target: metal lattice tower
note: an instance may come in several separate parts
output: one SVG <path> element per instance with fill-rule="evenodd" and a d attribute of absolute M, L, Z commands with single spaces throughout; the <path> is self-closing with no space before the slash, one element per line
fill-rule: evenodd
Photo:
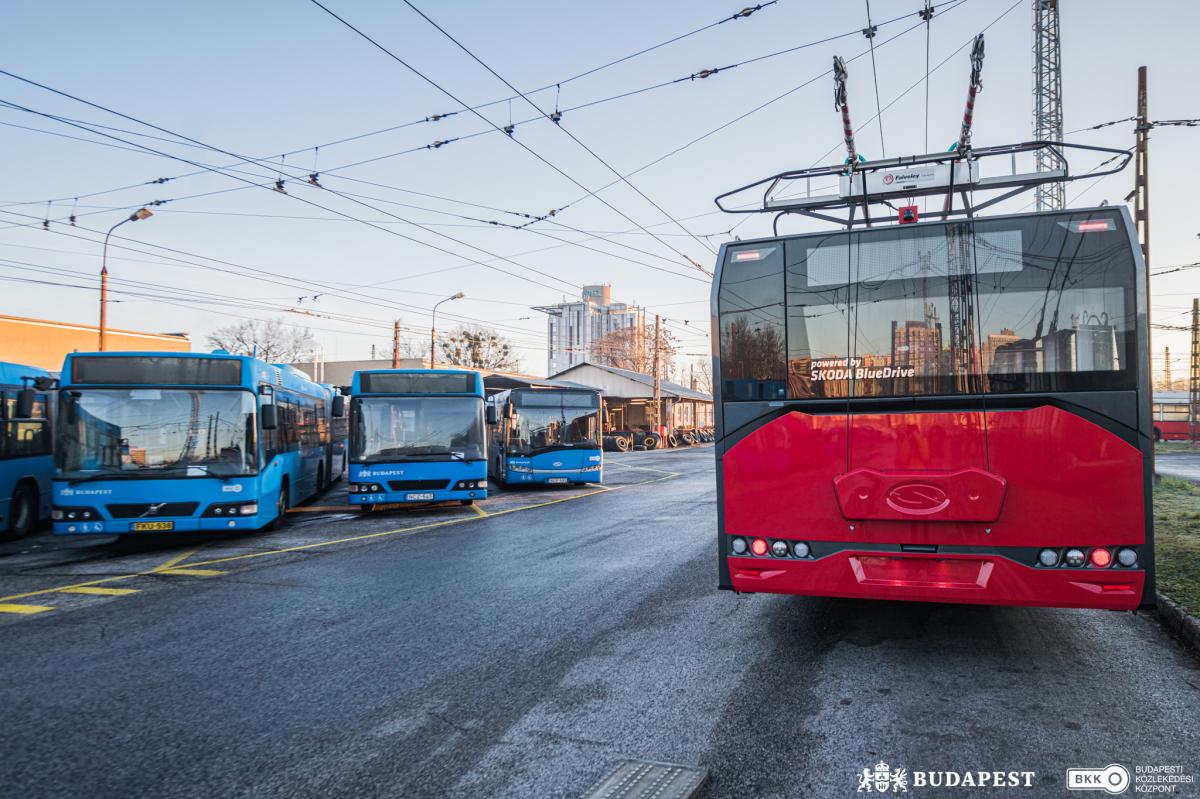
<path fill-rule="evenodd" d="M 1058 5 L 1057 0 L 1032 0 L 1033 10 L 1034 107 L 1033 118 L 1033 135 L 1036 140 L 1061 142 L 1063 133 L 1062 92 Z M 1062 209 L 1065 204 L 1065 183 L 1051 182 L 1036 186 L 1036 204 L 1038 210 Z M 1061 158 L 1047 150 L 1038 150 L 1036 157 L 1037 172 L 1062 168 L 1064 165 Z"/>
<path fill-rule="evenodd" d="M 1191 441 L 1195 444 L 1200 440 L 1200 299 L 1193 299 L 1192 314 L 1190 330 L 1191 338 L 1189 380 L 1189 425 Z"/>

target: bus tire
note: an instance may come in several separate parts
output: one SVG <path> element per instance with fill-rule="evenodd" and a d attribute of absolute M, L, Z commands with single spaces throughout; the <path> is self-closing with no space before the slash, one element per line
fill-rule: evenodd
<path fill-rule="evenodd" d="M 324 464 L 319 464 L 317 472 L 317 494 L 320 494 L 324 492 L 328 486 L 326 482 Z"/>
<path fill-rule="evenodd" d="M 289 497 L 289 485 L 286 477 L 282 482 L 276 505 L 277 513 L 276 517 L 266 526 L 266 529 L 273 532 L 281 529 L 285 521 L 288 508 L 290 504 Z"/>
<path fill-rule="evenodd" d="M 1162 439 L 1162 434 L 1160 428 L 1154 427 L 1154 440 L 1159 443 Z"/>
<path fill-rule="evenodd" d="M 375 508 L 375 504 L 363 504 L 358 506 L 359 512 L 364 515 L 368 515 L 374 512 Z"/>
<path fill-rule="evenodd" d="M 464 499 L 460 500 L 460 504 L 464 506 L 471 506 L 475 503 L 473 499 Z"/>
<path fill-rule="evenodd" d="M 28 482 L 21 482 L 16 488 L 10 504 L 7 536 L 16 539 L 24 537 L 33 532 L 36 527 L 38 519 L 38 494 L 35 488 Z"/>

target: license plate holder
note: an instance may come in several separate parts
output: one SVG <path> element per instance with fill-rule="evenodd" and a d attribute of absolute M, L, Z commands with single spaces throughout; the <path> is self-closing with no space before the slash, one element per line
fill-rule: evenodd
<path fill-rule="evenodd" d="M 410 502 L 415 501 L 431 501 L 435 498 L 433 492 L 421 492 L 419 493 L 409 493 L 405 495 L 405 500 Z"/>
<path fill-rule="evenodd" d="M 569 482 L 568 478 L 564 477 L 551 477 L 547 479 L 547 484 L 565 484 Z"/>
<path fill-rule="evenodd" d="M 143 521 L 131 523 L 131 530 L 141 532 L 146 531 L 170 531 L 174 530 L 174 521 Z"/>

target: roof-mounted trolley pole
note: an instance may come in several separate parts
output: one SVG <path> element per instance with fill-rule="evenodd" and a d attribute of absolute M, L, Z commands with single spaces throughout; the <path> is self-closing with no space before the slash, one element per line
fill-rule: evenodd
<path fill-rule="evenodd" d="M 951 151 L 961 153 L 969 157 L 968 152 L 971 146 L 972 126 L 976 95 L 982 89 L 981 76 L 984 53 L 984 33 L 979 33 L 974 40 L 971 53 L 971 71 L 967 97 L 959 137 L 955 144 L 951 146 Z M 943 210 L 947 212 L 951 211 L 953 200 L 953 184 L 947 194 Z"/>
<path fill-rule="evenodd" d="M 846 88 L 847 71 L 844 60 L 838 56 L 833 57 L 833 71 L 835 87 L 835 109 L 840 111 L 842 119 L 844 138 L 847 151 L 846 165 L 850 183 L 850 194 L 853 195 L 855 171 L 857 164 L 865 160 L 856 150 L 853 127 L 851 121 Z M 869 225 L 868 206 L 864 203 L 864 217 Z M 850 214 L 854 214 L 852 205 Z"/>

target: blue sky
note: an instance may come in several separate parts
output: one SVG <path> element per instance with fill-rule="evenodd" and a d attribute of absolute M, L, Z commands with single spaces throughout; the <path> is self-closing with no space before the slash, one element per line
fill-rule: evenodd
<path fill-rule="evenodd" d="M 455 103 L 305 0 L 248 3 L 217 0 L 203 3 L 33 3 L 9 8 L 0 36 L 3 69 L 230 151 L 274 162 L 236 166 L 255 185 L 275 181 L 280 153 L 289 152 L 283 171 L 306 175 L 315 165 L 327 187 L 361 195 L 379 211 L 289 178 L 286 195 L 215 173 L 138 186 L 195 169 L 159 156 L 49 135 L 46 131 L 127 146 L 24 111 L 0 107 L 0 276 L 95 286 L 99 234 L 139 203 L 238 189 L 164 204 L 153 218 L 118 230 L 146 253 L 110 250 L 113 288 L 162 295 L 161 284 L 184 292 L 170 301 L 115 293 L 109 323 L 118 327 L 189 332 L 200 346 L 207 331 L 241 317 L 278 317 L 313 328 L 327 359 L 360 358 L 387 344 L 395 317 L 413 337 L 428 338 L 428 307 L 460 289 L 467 298 L 441 307 L 439 329 L 468 319 L 496 326 L 515 340 L 527 371 L 544 371 L 545 318 L 528 308 L 576 295 L 575 284 L 609 282 L 617 298 L 641 303 L 669 318 L 685 353 L 707 352 L 707 284 L 672 248 L 712 268 L 711 251 L 735 224 L 744 238 L 769 232 L 769 219 L 714 214 L 713 195 L 784 169 L 840 160 L 840 123 L 827 76 L 637 174 L 631 182 L 700 239 L 692 238 L 626 185 L 615 185 L 599 196 L 657 236 L 656 240 L 592 197 L 522 231 L 487 223 L 524 221 L 506 211 L 539 215 L 577 200 L 586 192 L 498 132 L 334 171 L 337 167 L 488 129 L 468 112 L 313 151 L 312 146 L 457 110 Z M 692 0 L 654 3 L 416 3 L 518 89 L 533 90 L 731 15 L 745 3 Z M 1062 21 L 1065 129 L 1069 131 L 1133 114 L 1137 65 L 1149 65 L 1151 118 L 1197 117 L 1195 29 L 1200 26 L 1200 7 L 1190 2 L 1064 2 Z M 832 42 L 565 114 L 562 125 L 624 175 L 825 71 L 834 53 L 849 58 L 866 50 L 866 39 L 857 33 Z M 562 86 L 557 103 L 568 108 L 865 27 L 866 4 L 784 1 Z M 937 4 L 929 45 L 934 66 L 987 27 L 987 52 L 975 125 L 977 146 L 1027 139 L 1031 123 L 1031 13 L 1027 1 L 967 0 Z M 326 4 L 469 105 L 508 97 L 508 89 L 403 3 L 330 0 Z M 1190 172 L 1200 128 L 1162 128 L 1152 140 L 1153 261 L 1156 268 L 1200 260 Z M 885 106 L 925 72 L 925 30 L 908 32 L 921 1 L 875 1 L 872 21 L 906 18 L 881 27 L 875 40 L 879 93 Z M 3 281 L 0 312 L 95 323 L 97 294 L 92 289 Z M 514 136 L 589 190 L 612 182 L 613 173 L 550 123 L 542 120 L 517 127 Z M 969 68 L 963 50 L 930 78 L 930 150 L 944 149 L 956 136 Z M 0 75 L 0 99 L 43 112 L 158 136 L 163 134 Z M 883 113 L 887 155 L 924 152 L 926 109 L 922 85 Z M 849 91 L 861 151 L 869 158 L 882 155 L 877 125 L 870 60 L 850 63 Z M 1155 279 L 1155 321 L 1184 324 L 1198 273 L 1185 271 Z M 1132 185 L 1132 168 L 1119 176 L 1067 187 L 1075 206 L 1120 201 Z M 115 136 L 205 164 L 231 165 L 237 158 L 108 129 Z M 1068 137 L 1076 142 L 1131 146 L 1129 123 Z M 1184 369 L 1185 335 L 1155 333 L 1155 349 L 1169 343 Z M 510 122 L 510 105 L 502 102 L 480 112 L 501 126 Z M 58 221 L 41 230 L 48 198 L 55 221 L 77 212 L 77 229 Z M 537 115 L 520 99 L 510 103 L 513 122 Z M 555 90 L 531 95 L 541 107 L 554 107 Z M 234 299 L 238 306 L 201 303 L 199 297 Z M 309 202 L 374 223 L 360 225 Z M 338 298 L 315 283 L 353 292 Z"/>

